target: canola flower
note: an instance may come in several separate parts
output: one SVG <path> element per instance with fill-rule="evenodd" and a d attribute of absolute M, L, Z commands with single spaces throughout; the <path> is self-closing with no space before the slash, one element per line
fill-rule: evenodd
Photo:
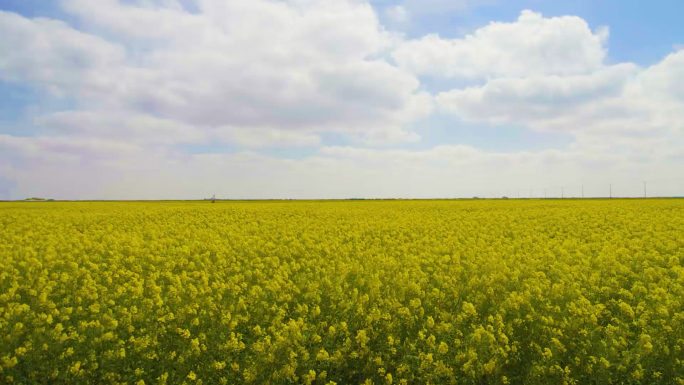
<path fill-rule="evenodd" d="M 684 200 L 527 201 L 221 202 L 217 204 L 171 202 L 0 204 L 0 383 L 220 384 L 261 383 L 346 384 L 489 384 L 684 383 Z"/>

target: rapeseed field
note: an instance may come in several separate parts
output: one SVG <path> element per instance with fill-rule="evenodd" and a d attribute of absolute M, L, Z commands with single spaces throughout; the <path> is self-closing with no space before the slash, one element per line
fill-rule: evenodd
<path fill-rule="evenodd" d="M 684 384 L 684 200 L 485 200 L 471 201 L 226 202 L 154 202 L 0 203 L 0 383 L 195 384 L 564 384 L 651 383 Z"/>

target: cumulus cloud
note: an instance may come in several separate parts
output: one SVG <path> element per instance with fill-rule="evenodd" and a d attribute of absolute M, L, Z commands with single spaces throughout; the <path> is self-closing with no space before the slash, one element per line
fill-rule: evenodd
<path fill-rule="evenodd" d="M 433 14 L 451 12 L 459 12 L 464 11 L 471 6 L 478 4 L 483 1 L 463 0 L 405 0 L 402 5 L 412 13 L 419 14 Z"/>
<path fill-rule="evenodd" d="M 493 79 L 482 86 L 459 89 L 441 93 L 436 97 L 436 101 L 444 111 L 458 115 L 467 120 L 486 122 L 492 124 L 524 124 L 540 130 L 557 130 L 573 132 L 590 128 L 590 127 L 573 124 L 577 122 L 563 120 L 564 117 L 577 117 L 578 113 L 588 114 L 598 119 L 604 110 L 606 116 L 632 118 L 639 113 L 626 108 L 619 112 L 619 103 L 615 107 L 615 99 L 622 97 L 626 84 L 636 76 L 638 68 L 630 64 L 622 64 L 602 69 L 587 75 L 558 76 L 554 75 L 536 75 L 523 78 L 505 78 Z"/>
<path fill-rule="evenodd" d="M 379 125 L 398 132 L 386 138 L 402 137 L 405 125 L 429 113 L 432 105 L 429 96 L 420 92 L 418 79 L 382 59 L 383 52 L 393 45 L 394 37 L 379 24 L 376 13 L 369 4 L 357 1 L 321 2 L 303 1 L 277 2 L 258 0 L 248 2 L 205 0 L 199 2 L 199 13 L 188 13 L 176 2 L 139 2 L 64 0 L 65 10 L 80 18 L 86 32 L 77 31 L 62 22 L 40 19 L 31 20 L 8 12 L 0 14 L 3 34 L 14 38 L 2 40 L 4 51 L 13 53 L 0 63 L 4 80 L 32 82 L 74 98 L 82 106 L 92 109 L 161 117 L 194 127 L 238 127 L 303 132 L 339 132 L 360 136 Z M 304 134 L 287 133 L 279 136 L 285 139 Z M 260 146 L 273 143 L 271 134 Z"/>
<path fill-rule="evenodd" d="M 221 127 L 215 130 L 215 134 L 219 139 L 245 147 L 250 148 L 279 147 L 310 147 L 320 145 L 320 137 L 317 135 L 303 132 L 282 130 L 266 127 L 249 128 L 237 127 Z"/>
<path fill-rule="evenodd" d="M 514 23 L 493 22 L 460 39 L 444 39 L 434 35 L 406 41 L 385 29 L 371 5 L 363 0 L 318 1 L 314 0 L 252 1 L 197 0 L 197 9 L 190 12 L 177 0 L 63 0 L 64 9 L 78 20 L 78 30 L 63 22 L 44 18 L 30 19 L 8 12 L 0 12 L 1 80 L 46 90 L 51 96 L 70 102 L 70 109 L 37 116 L 33 122 L 41 130 L 33 137 L 0 134 L 0 195 L 72 198 L 190 198 L 214 194 L 230 198 L 468 197 L 501 187 L 538 189 L 568 187 L 568 183 L 593 183 L 605 187 L 605 181 L 638 185 L 622 195 L 640 195 L 642 180 L 673 177 L 684 164 L 684 51 L 674 52 L 646 69 L 630 63 L 607 64 L 608 28 L 592 29 L 582 18 L 571 16 L 548 18 L 527 10 Z M 411 130 L 435 110 L 453 117 L 453 130 L 463 122 L 571 133 L 576 141 L 566 148 L 515 152 L 488 151 L 463 144 L 418 145 L 420 128 Z M 431 95 L 420 81 L 423 75 L 471 85 Z M 281 159 L 265 155 L 263 148 L 304 147 L 315 155 L 300 159 Z M 227 144 L 238 149 L 232 154 L 190 154 L 183 145 Z M 330 146 L 322 140 L 327 132 L 342 135 L 351 146 Z M 423 150 L 396 149 L 402 143 L 412 143 Z M 434 0 L 433 6 L 466 6 Z M 404 11 L 413 15 L 412 2 L 406 1 Z"/>
<path fill-rule="evenodd" d="M 64 111 L 38 117 L 34 120 L 37 126 L 44 128 L 48 137 L 64 139 L 73 138 L 94 138 L 105 139 L 109 142 L 135 143 L 150 146 L 160 146 L 191 144 L 228 143 L 250 148 L 316 146 L 321 142 L 317 135 L 299 131 L 283 130 L 268 127 L 196 126 L 171 119 L 161 118 L 128 112 L 94 111 L 82 111 Z"/>
<path fill-rule="evenodd" d="M 28 19 L 11 12 L 0 11 L 0 49 L 3 53 L 0 63 L 0 80 L 7 82 L 26 82 L 38 85 L 59 96 L 75 96 L 88 94 L 89 90 L 112 86 L 111 72 L 117 72 L 127 56 L 124 48 L 99 37 L 77 31 L 61 21 L 43 18 Z"/>
<path fill-rule="evenodd" d="M 390 127 L 375 127 L 364 132 L 362 136 L 358 136 L 354 139 L 358 142 L 373 146 L 379 146 L 384 144 L 414 142 L 420 140 L 420 136 L 414 132 L 397 130 Z"/>
<path fill-rule="evenodd" d="M 678 51 L 667 56 L 660 62 L 648 68 L 638 75 L 634 88 L 633 93 L 639 93 L 645 97 L 659 103 L 673 102 L 684 103 L 684 51 Z"/>
<path fill-rule="evenodd" d="M 683 132 L 684 106 L 681 89 L 684 78 L 682 60 L 684 52 L 668 55 L 662 62 L 643 70 L 632 64 L 609 65 L 588 75 L 560 76 L 532 76 L 524 78 L 504 78 L 492 80 L 481 86 L 453 90 L 437 94 L 436 101 L 443 111 L 456 115 L 465 120 L 500 125 L 522 125 L 541 131 L 559 131 L 587 135 L 612 135 L 616 138 L 623 136 L 631 137 L 679 135 Z"/>
<path fill-rule="evenodd" d="M 36 124 L 46 129 L 48 134 L 53 137 L 90 138 L 95 137 L 105 139 L 111 142 L 120 142 L 150 144 L 161 144 L 165 145 L 178 144 L 207 143 L 209 139 L 208 131 L 174 120 L 127 112 L 99 111 L 63 111 L 39 117 L 34 120 Z"/>
<path fill-rule="evenodd" d="M 400 67 L 413 73 L 452 77 L 473 78 L 522 77 L 536 75 L 573 75 L 589 73 L 602 67 L 607 54 L 605 46 L 608 38 L 608 28 L 601 28 L 592 33 L 587 22 L 578 17 L 572 16 L 545 18 L 539 13 L 523 11 L 517 21 L 512 23 L 493 22 L 477 30 L 473 34 L 457 39 L 445 39 L 433 34 L 405 42 L 394 51 L 393 57 Z"/>
<path fill-rule="evenodd" d="M 585 21 L 576 17 L 543 18 L 540 14 L 524 11 L 516 23 L 493 23 L 462 39 L 445 40 L 434 36 L 408 42 L 397 49 L 395 56 L 400 65 L 415 72 L 441 77 L 467 77 L 480 79 L 478 85 L 441 92 L 435 96 L 435 101 L 441 111 L 467 122 L 485 123 L 490 125 L 526 127 L 540 131 L 555 131 L 569 133 L 576 137 L 576 149 L 600 140 L 613 144 L 608 151 L 626 151 L 643 158 L 644 151 L 680 152 L 684 127 L 684 51 L 673 52 L 661 61 L 647 68 L 641 68 L 631 63 L 605 64 L 607 29 L 600 29 L 592 33 Z M 644 143 L 660 143 L 666 146 L 659 149 Z"/>
<path fill-rule="evenodd" d="M 392 21 L 396 23 L 404 23 L 408 21 L 410 17 L 409 13 L 404 6 L 400 5 L 391 6 L 385 9 L 385 13 L 388 18 Z"/>

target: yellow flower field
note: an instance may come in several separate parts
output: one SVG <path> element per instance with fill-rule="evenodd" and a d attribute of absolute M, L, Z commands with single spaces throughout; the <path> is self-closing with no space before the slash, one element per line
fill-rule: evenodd
<path fill-rule="evenodd" d="M 665 383 L 684 384 L 684 200 L 590 200 L 263 202 L 64 202 L 0 203 L 0 383 L 237 384 L 241 383 L 302 384 L 514 384 Z"/>

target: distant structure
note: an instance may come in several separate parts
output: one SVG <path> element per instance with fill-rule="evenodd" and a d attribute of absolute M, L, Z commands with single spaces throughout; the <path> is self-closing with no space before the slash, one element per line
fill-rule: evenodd
<path fill-rule="evenodd" d="M 215 193 L 212 197 L 211 201 L 212 201 L 213 204 L 215 201 Z"/>

